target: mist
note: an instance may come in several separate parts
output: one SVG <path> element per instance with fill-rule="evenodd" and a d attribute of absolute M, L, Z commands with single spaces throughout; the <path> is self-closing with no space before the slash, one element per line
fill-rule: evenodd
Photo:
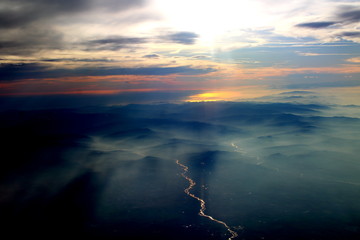
<path fill-rule="evenodd" d="M 1 221 L 5 232 L 17 237 L 36 236 L 41 239 L 72 236 L 94 239 L 150 239 L 229 239 L 229 234 L 223 226 L 198 215 L 200 203 L 183 192 L 189 184 L 181 175 L 182 169 L 176 164 L 177 160 L 188 167 L 188 176 L 197 183 L 191 191 L 206 202 L 206 213 L 224 222 L 237 232 L 240 239 L 358 239 L 360 219 L 359 187 L 360 119 L 349 112 L 357 112 L 355 108 L 318 104 L 244 102 L 201 102 L 176 104 L 135 104 L 107 107 L 86 107 L 38 110 L 10 110 L 1 112 L 2 147 L 3 151 L 0 188 L 0 201 Z M 338 115 L 340 109 L 348 115 Z"/>

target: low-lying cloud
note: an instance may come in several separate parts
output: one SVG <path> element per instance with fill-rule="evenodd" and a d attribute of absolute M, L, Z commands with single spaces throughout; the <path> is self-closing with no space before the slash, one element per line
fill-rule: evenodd
<path fill-rule="evenodd" d="M 187 75 L 195 75 L 204 74 L 216 71 L 216 69 L 210 68 L 194 68 L 190 66 L 166 67 L 142 67 L 134 68 L 98 67 L 100 68 L 93 67 L 87 68 L 65 69 L 60 68 L 58 69 L 53 69 L 48 66 L 34 63 L 28 64 L 22 63 L 24 64 L 0 64 L 0 73 L 1 77 L 0 81 L 11 81 L 25 79 L 36 79 L 51 78 L 68 77 L 91 76 L 100 76 L 123 75 L 151 75 L 162 76 L 174 74 Z"/>
<path fill-rule="evenodd" d="M 307 23 L 302 23 L 295 26 L 299 27 L 308 28 L 317 29 L 326 28 L 333 25 L 337 24 L 337 22 L 305 22 Z"/>
<path fill-rule="evenodd" d="M 209 207 L 206 211 L 214 215 L 219 215 L 231 226 L 242 226 L 234 229 L 249 239 L 260 232 L 266 238 L 290 237 L 299 234 L 309 239 L 315 235 L 323 239 L 346 235 L 350 239 L 356 239 L 359 235 L 350 227 L 354 222 L 349 220 L 347 208 L 360 209 L 358 201 L 360 180 L 358 159 L 360 146 L 359 132 L 360 118 L 334 115 L 333 106 L 317 104 L 240 102 L 207 102 L 209 103 L 159 104 L 135 104 L 120 106 L 99 106 L 57 109 L 4 111 L 0 113 L 0 128 L 3 140 L 3 155 L 12 158 L 0 170 L 0 209 L 5 233 L 9 232 L 18 237 L 34 233 L 44 239 L 61 228 L 57 236 L 75 235 L 81 237 L 97 236 L 103 239 L 135 237 L 165 239 L 176 230 L 177 239 L 192 239 L 198 236 L 223 238 L 225 230 L 197 215 L 200 206 L 183 192 L 188 183 L 181 176 L 183 169 L 176 164 L 176 159 L 188 167 L 188 174 L 197 184 L 192 191 L 195 195 L 201 196 Z M 308 96 L 310 92 L 294 91 L 282 94 Z M 275 224 L 282 234 L 272 231 Z M 15 231 L 20 228 L 27 231 Z"/>
<path fill-rule="evenodd" d="M 168 42 L 180 44 L 189 45 L 195 44 L 196 40 L 199 36 L 199 35 L 193 32 L 177 32 L 173 33 L 170 33 L 163 35 L 159 37 L 161 41 L 162 40 Z"/>

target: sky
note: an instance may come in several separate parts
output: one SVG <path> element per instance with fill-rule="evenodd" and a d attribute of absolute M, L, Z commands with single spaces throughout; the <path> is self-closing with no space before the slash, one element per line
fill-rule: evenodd
<path fill-rule="evenodd" d="M 0 95 L 1 100 L 13 97 L 59 97 L 63 99 L 82 96 L 95 101 L 99 96 L 113 99 L 111 103 L 129 102 L 143 99 L 157 101 L 202 101 L 258 99 L 288 91 L 311 91 L 334 98 L 344 104 L 358 104 L 360 100 L 360 2 L 352 0 L 320 0 L 316 1 L 298 0 L 195 0 L 32 0 L 1 0 L 0 5 Z"/>

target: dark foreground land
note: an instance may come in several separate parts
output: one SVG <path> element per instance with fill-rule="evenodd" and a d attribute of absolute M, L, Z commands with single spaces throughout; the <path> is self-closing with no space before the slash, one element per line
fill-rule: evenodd
<path fill-rule="evenodd" d="M 199 215 L 200 203 L 184 193 L 189 183 L 181 175 L 183 169 L 176 163 L 177 159 L 188 167 L 188 176 L 197 184 L 191 191 L 206 202 L 206 213 L 224 222 L 240 235 L 237 239 L 271 239 L 275 240 L 302 239 L 320 240 L 325 239 L 360 239 L 360 118 L 329 115 L 332 110 L 329 106 L 283 103 L 203 103 L 132 105 L 113 107 L 37 110 L 8 110 L 0 113 L 2 148 L 0 176 L 0 217 L 2 234 L 16 237 L 35 237 L 39 239 L 54 239 L 68 237 L 79 237 L 87 239 L 227 239 L 231 236 L 224 226 Z"/>

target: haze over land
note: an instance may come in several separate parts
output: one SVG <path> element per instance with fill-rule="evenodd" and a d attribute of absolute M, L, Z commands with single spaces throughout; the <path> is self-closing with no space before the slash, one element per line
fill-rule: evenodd
<path fill-rule="evenodd" d="M 310 239 L 357 239 L 359 232 L 359 203 L 360 167 L 358 159 L 360 146 L 359 131 L 360 119 L 355 117 L 342 117 L 330 115 L 334 107 L 317 104 L 239 102 L 212 102 L 202 103 L 131 105 L 116 107 L 92 107 L 88 108 L 28 111 L 8 111 L 1 114 L 4 156 L 11 156 L 2 168 L 1 197 L 1 209 L 4 229 L 16 236 L 36 235 L 41 238 L 73 235 L 98 239 L 126 238 L 191 239 L 225 239 L 229 237 L 224 227 L 198 215 L 199 203 L 183 193 L 188 184 L 181 176 L 182 169 L 176 164 L 176 159 L 189 167 L 189 175 L 197 184 L 191 191 L 206 200 L 207 208 L 206 213 L 227 223 L 244 239 Z M 359 107 L 349 106 L 342 109 L 359 113 Z"/>

